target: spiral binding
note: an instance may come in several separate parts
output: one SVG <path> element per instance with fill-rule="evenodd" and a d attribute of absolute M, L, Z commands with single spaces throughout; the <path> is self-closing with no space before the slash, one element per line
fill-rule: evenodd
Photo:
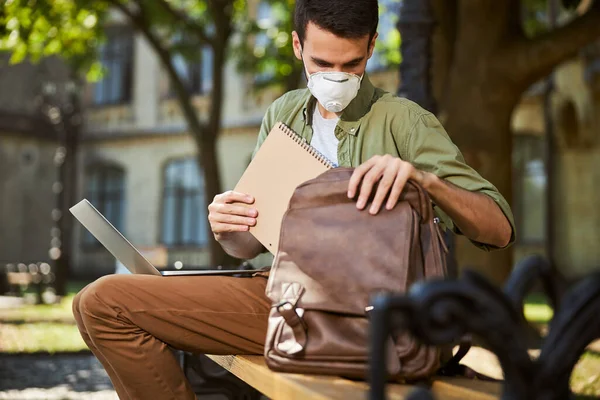
<path fill-rule="evenodd" d="M 297 143 L 310 154 L 329 169 L 337 167 L 337 165 L 328 158 L 314 147 L 311 145 L 302 137 L 285 124 L 280 122 L 279 125 L 279 129 L 285 133 L 289 137 Z"/>

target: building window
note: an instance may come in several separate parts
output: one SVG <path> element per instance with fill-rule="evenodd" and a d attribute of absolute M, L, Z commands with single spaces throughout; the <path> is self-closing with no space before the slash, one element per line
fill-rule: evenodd
<path fill-rule="evenodd" d="M 396 26 L 398 20 L 401 3 L 401 0 L 379 0 L 379 15 L 378 36 L 375 50 L 367 65 L 367 72 L 371 73 L 383 70 L 389 67 L 390 60 L 394 60 L 399 52 L 399 33 Z"/>
<path fill-rule="evenodd" d="M 108 34 L 107 42 L 101 46 L 99 56 L 102 64 L 105 69 L 103 79 L 95 84 L 94 95 L 94 103 L 97 105 L 109 105 L 126 103 L 131 100 L 133 68 L 132 34 L 130 31 L 121 29 Z"/>
<path fill-rule="evenodd" d="M 547 180 L 544 156 L 544 138 L 536 135 L 515 135 L 514 139 L 513 156 L 514 178 L 513 182 L 515 222 L 518 234 L 518 241 L 523 244 L 543 244 L 546 240 Z"/>
<path fill-rule="evenodd" d="M 166 246 L 175 247 L 185 247 L 189 246 L 198 247 L 206 246 L 208 242 L 207 234 L 208 230 L 207 209 L 204 188 L 204 178 L 199 172 L 196 158 L 192 157 L 170 162 L 164 169 L 164 181 L 161 242 Z"/>
<path fill-rule="evenodd" d="M 125 186 L 124 173 L 121 168 L 112 166 L 95 166 L 88 170 L 86 176 L 86 198 L 108 219 L 119 231 L 123 232 L 124 223 L 125 197 Z M 99 245 L 99 243 L 86 229 L 84 234 L 83 243 L 86 245 Z"/>
<path fill-rule="evenodd" d="M 192 60 L 188 59 L 181 54 L 176 54 L 173 58 L 173 65 L 177 73 L 182 80 L 189 93 L 198 95 L 211 93 L 213 86 L 213 55 L 211 47 L 204 47 L 198 56 L 198 60 Z M 174 97 L 175 93 L 173 85 L 170 85 L 169 95 Z"/>

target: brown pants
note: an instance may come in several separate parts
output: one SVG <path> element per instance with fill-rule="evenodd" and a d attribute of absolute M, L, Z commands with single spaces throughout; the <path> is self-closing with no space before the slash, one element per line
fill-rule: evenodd
<path fill-rule="evenodd" d="M 270 303 L 264 293 L 267 281 L 264 277 L 243 278 L 210 276 L 182 277 L 161 277 L 145 275 L 109 275 L 94 282 L 78 293 L 73 302 L 73 312 L 83 339 L 105 368 L 118 394 L 121 399 L 196 399 L 193 392 L 169 346 L 186 351 L 202 354 L 262 354 L 265 340 Z"/>

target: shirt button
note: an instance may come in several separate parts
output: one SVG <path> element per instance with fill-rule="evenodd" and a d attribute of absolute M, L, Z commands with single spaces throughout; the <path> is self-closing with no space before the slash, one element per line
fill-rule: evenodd
<path fill-rule="evenodd" d="M 354 133 L 356 129 L 355 128 L 351 128 L 350 131 L 350 132 Z"/>

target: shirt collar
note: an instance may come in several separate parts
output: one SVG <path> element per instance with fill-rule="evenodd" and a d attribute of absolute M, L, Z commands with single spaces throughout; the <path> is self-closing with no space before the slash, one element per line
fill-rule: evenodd
<path fill-rule="evenodd" d="M 361 86 L 357 95 L 341 114 L 340 119 L 337 126 L 347 133 L 356 136 L 358 132 L 363 115 L 366 115 L 372 106 L 375 93 L 375 89 L 370 80 L 366 72 L 361 82 Z M 303 120 L 306 125 L 312 125 L 313 114 L 317 101 L 313 96 L 308 96 L 303 108 Z"/>

